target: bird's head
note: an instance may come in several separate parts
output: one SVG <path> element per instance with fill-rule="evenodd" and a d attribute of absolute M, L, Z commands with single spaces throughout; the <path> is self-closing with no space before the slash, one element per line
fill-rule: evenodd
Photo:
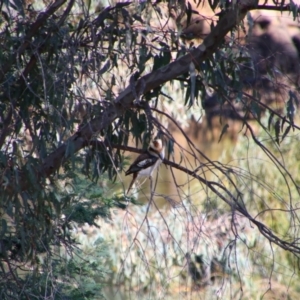
<path fill-rule="evenodd" d="M 159 155 L 162 160 L 164 159 L 164 148 L 165 148 L 161 139 L 153 139 L 155 140 L 151 141 L 149 149 L 155 152 Z"/>

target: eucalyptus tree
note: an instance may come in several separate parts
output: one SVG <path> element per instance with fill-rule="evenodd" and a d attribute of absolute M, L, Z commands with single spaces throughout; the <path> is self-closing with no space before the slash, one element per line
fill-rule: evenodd
<path fill-rule="evenodd" d="M 257 147 L 264 151 L 284 179 L 289 190 L 298 189 L 297 179 L 293 176 L 282 161 L 273 154 L 272 149 L 259 140 L 249 122 L 250 116 L 264 129 L 274 143 L 278 145 L 291 131 L 298 132 L 295 116 L 297 93 L 289 87 L 285 109 L 277 110 L 270 104 L 261 100 L 260 87 L 245 79 L 247 73 L 253 79 L 258 69 L 250 48 L 234 40 L 238 32 L 252 31 L 250 10 L 265 9 L 290 13 L 291 20 L 298 17 L 298 8 L 293 2 L 285 3 L 260 4 L 253 0 L 231 1 L 210 1 L 206 3 L 216 14 L 208 32 L 197 47 L 183 40 L 183 21 L 187 27 L 202 3 L 189 3 L 181 0 L 162 2 L 158 1 L 118 2 L 111 4 L 82 1 L 29 2 L 28 1 L 1 1 L 0 103 L 1 132 L 0 136 L 1 228 L 0 250 L 1 278 L 1 297 L 11 299 L 18 296 L 25 299 L 41 294 L 49 297 L 50 286 L 29 286 L 27 277 L 22 276 L 22 270 L 34 270 L 31 279 L 46 271 L 43 267 L 62 245 L 68 251 L 74 246 L 71 231 L 75 223 L 95 225 L 96 217 L 109 217 L 111 207 L 124 208 L 126 203 L 135 200 L 124 195 L 104 199 L 102 191 L 108 179 L 115 180 L 124 168 L 123 150 L 139 151 L 129 146 L 131 139 L 146 146 L 155 131 L 163 136 L 168 146 L 169 159 L 164 159 L 164 164 L 191 176 L 231 210 L 246 217 L 270 243 L 275 244 L 298 257 L 300 249 L 296 231 L 281 237 L 252 213 L 243 200 L 243 193 L 235 182 L 241 174 L 235 169 L 211 160 L 195 146 L 182 129 L 182 114 L 175 111 L 185 109 L 184 118 L 199 117 L 199 112 L 215 96 L 222 107 L 226 105 L 236 112 L 236 102 L 242 113 L 235 115 L 249 132 Z M 186 137 L 188 147 L 182 151 L 193 155 L 199 167 L 192 168 L 170 159 L 173 150 L 179 146 L 168 127 L 169 122 Z M 293 223 L 297 220 L 291 192 L 284 201 Z M 211 171 L 225 180 L 208 180 L 203 174 Z M 267 72 L 270 83 L 280 71 L 273 69 Z M 267 124 L 261 122 L 262 112 L 269 116 Z M 165 106 L 174 107 L 173 114 L 166 112 Z M 84 193 L 80 189 L 82 182 L 88 182 Z M 263 210 L 258 208 L 255 214 L 259 215 Z M 246 27 L 246 15 L 249 23 Z"/>

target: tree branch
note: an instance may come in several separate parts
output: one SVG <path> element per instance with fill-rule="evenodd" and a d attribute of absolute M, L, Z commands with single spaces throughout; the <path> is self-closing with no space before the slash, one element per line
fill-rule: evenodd
<path fill-rule="evenodd" d="M 0 76 L 0 82 L 3 80 L 5 75 L 11 67 L 11 66 L 15 61 L 16 57 L 24 52 L 27 47 L 29 46 L 31 38 L 35 35 L 38 29 L 45 23 L 48 18 L 64 4 L 66 0 L 58 0 L 49 7 L 46 12 L 40 13 L 35 22 L 31 26 L 25 38 L 23 43 L 16 52 L 14 56 L 14 60 L 4 66 L 1 71 Z M 0 149 L 4 143 L 6 138 L 9 134 L 12 121 L 12 114 L 16 101 L 11 99 L 11 104 L 6 117 L 3 123 L 4 125 L 3 129 L 0 135 Z M 36 64 L 36 54 L 33 54 L 30 59 L 20 76 L 16 84 L 20 86 L 27 83 L 25 79 L 29 73 L 33 68 Z M 71 0 L 63 16 L 58 23 L 58 28 L 61 26 L 66 17 L 66 14 L 70 12 L 70 10 L 73 5 L 75 0 Z M 41 52 L 44 45 L 43 42 L 35 52 Z M 9 93 L 6 97 L 10 98 Z M 50 36 L 51 32 L 47 34 Z"/>
<path fill-rule="evenodd" d="M 142 77 L 137 81 L 135 89 L 137 95 L 141 95 L 150 91 L 169 81 L 174 79 L 180 75 L 189 72 L 189 66 L 192 61 L 197 67 L 204 60 L 211 56 L 216 50 L 222 42 L 227 33 L 239 22 L 244 18 L 248 10 L 255 5 L 255 0 L 243 0 L 231 10 L 227 11 L 223 17 L 221 18 L 216 26 L 199 47 L 191 51 L 186 55 L 171 63 Z M 37 176 L 47 177 L 57 171 L 66 159 L 69 159 L 72 155 L 88 145 L 93 136 L 113 122 L 117 118 L 124 114 L 125 111 L 130 108 L 135 98 L 130 84 L 116 99 L 112 104 L 107 107 L 99 117 L 94 119 L 80 129 L 61 146 L 47 157 L 37 171 Z M 25 190 L 27 186 L 24 174 L 20 189 Z M 15 191 L 12 185 L 6 188 Z M 67 150 L 72 148 L 72 152 Z"/>
<path fill-rule="evenodd" d="M 198 167 L 194 170 L 190 170 L 176 163 L 166 159 L 164 159 L 163 162 L 164 164 L 173 168 L 181 171 L 189 175 L 195 179 L 206 185 L 209 189 L 233 209 L 237 211 L 245 217 L 256 226 L 263 236 L 264 236 L 271 242 L 277 245 L 283 249 L 295 254 L 297 253 L 300 254 L 300 243 L 296 240 L 289 242 L 285 241 L 277 236 L 275 233 L 264 224 L 257 220 L 256 217 L 252 217 L 246 208 L 226 187 L 221 184 L 217 182 L 208 180 L 202 177 L 197 174 L 198 170 L 205 166 L 205 165 Z M 126 151 L 137 153 L 140 153 L 144 150 L 137 149 L 132 147 L 121 145 L 110 144 L 110 147 Z M 101 144 L 106 146 L 105 142 L 99 142 Z M 219 191 L 220 190 L 225 193 L 225 195 Z"/>
<path fill-rule="evenodd" d="M 213 54 L 229 31 L 234 27 L 239 20 L 245 16 L 246 10 L 240 11 L 236 9 L 231 11 L 230 11 L 224 16 L 213 30 L 199 47 L 188 54 L 173 62 L 168 65 L 150 73 L 139 79 L 136 84 L 136 94 L 144 94 L 161 85 L 189 71 L 189 64 L 193 62 L 198 65 L 204 60 Z M 115 119 L 123 114 L 132 104 L 134 97 L 131 86 L 128 86 L 117 98 L 114 103 L 107 110 L 103 112 L 102 116 L 93 120 L 77 132 L 74 136 L 69 139 L 68 143 L 72 142 L 77 144 L 74 146 L 75 152 L 82 148 L 82 146 L 86 144 L 93 134 L 103 129 Z M 50 166 L 55 169 L 54 164 L 50 163 L 54 157 L 58 160 L 61 160 L 60 156 L 64 153 L 63 149 L 67 146 L 65 145 L 49 155 L 42 168 L 45 174 L 51 174 L 52 171 L 49 170 Z M 76 142 L 79 137 L 84 137 L 85 142 Z M 103 116 L 107 116 L 105 122 Z"/>
<path fill-rule="evenodd" d="M 25 37 L 23 42 L 19 48 L 15 51 L 14 55 L 11 55 L 11 61 L 5 65 L 1 68 L 0 77 L 0 82 L 4 80 L 5 75 L 11 68 L 12 64 L 14 64 L 16 60 L 17 56 L 23 54 L 26 49 L 30 44 L 30 41 L 42 25 L 46 22 L 49 17 L 55 13 L 66 1 L 67 0 L 58 0 L 51 4 L 46 11 L 39 14 L 36 21 L 31 25 Z"/>
<path fill-rule="evenodd" d="M 288 4 L 284 6 L 277 5 L 279 6 L 269 5 L 260 5 L 254 6 L 250 9 L 253 10 L 269 10 L 274 11 L 287 12 L 291 12 L 292 8 L 293 7 L 289 4 Z M 300 9 L 298 6 L 297 8 L 297 12 L 299 15 L 300 11 Z"/>

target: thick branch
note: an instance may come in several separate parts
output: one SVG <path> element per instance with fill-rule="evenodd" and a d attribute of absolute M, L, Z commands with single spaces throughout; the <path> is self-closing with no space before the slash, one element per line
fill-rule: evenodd
<path fill-rule="evenodd" d="M 254 1 L 243 1 L 233 9 L 227 12 L 220 20 L 217 25 L 198 48 L 168 65 L 140 78 L 136 84 L 136 94 L 139 95 L 146 93 L 159 86 L 189 71 L 189 66 L 192 61 L 197 67 L 204 60 L 213 54 L 222 42 L 227 33 L 234 28 L 234 26 L 244 18 L 248 10 L 255 4 Z M 44 162 L 37 171 L 39 176 L 43 176 L 47 177 L 57 171 L 64 161 L 83 148 L 87 146 L 93 135 L 104 129 L 117 118 L 125 113 L 125 111 L 130 108 L 134 100 L 134 95 L 132 91 L 132 87 L 128 86 L 117 98 L 114 103 L 107 107 L 99 117 L 94 119 L 86 125 L 81 128 L 65 143 L 47 157 Z M 25 179 L 23 182 L 21 189 L 26 189 Z"/>
<path fill-rule="evenodd" d="M 200 64 L 200 63 L 212 55 L 220 45 L 227 34 L 240 20 L 244 18 L 247 11 L 245 9 L 239 10 L 237 6 L 236 8 L 227 12 L 221 19 L 216 26 L 199 47 L 186 55 L 169 64 L 166 66 L 154 71 L 138 80 L 136 86 L 136 94 L 139 95 L 146 93 L 169 81 L 174 79 L 183 74 L 189 72 L 190 63 L 193 62 L 197 68 Z M 131 86 L 128 86 L 119 96 L 116 100 L 116 103 L 122 103 L 128 105 L 134 100 L 134 97 Z"/>
<path fill-rule="evenodd" d="M 136 84 L 136 94 L 144 94 L 161 85 L 189 71 L 189 64 L 192 62 L 199 65 L 201 61 L 212 55 L 228 32 L 234 27 L 239 20 L 244 17 L 246 12 L 245 10 L 242 11 L 236 10 L 229 11 L 220 21 L 211 33 L 205 40 L 202 45 L 188 54 L 173 62 L 168 65 L 150 73 L 139 79 Z M 79 150 L 88 143 L 93 134 L 103 129 L 116 118 L 124 113 L 131 105 L 134 100 L 134 96 L 132 92 L 132 87 L 128 86 L 116 99 L 114 105 L 111 105 L 100 117 L 93 120 L 81 129 L 64 145 L 48 156 L 42 168 L 44 174 L 49 175 L 57 169 L 60 165 L 62 160 L 65 156 L 65 151 L 67 144 L 71 142 L 74 144 L 73 148 L 75 152 Z"/>

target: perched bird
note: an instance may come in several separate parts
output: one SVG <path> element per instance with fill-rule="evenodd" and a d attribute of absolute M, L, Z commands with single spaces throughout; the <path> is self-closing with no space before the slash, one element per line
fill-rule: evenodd
<path fill-rule="evenodd" d="M 137 178 L 141 176 L 147 176 L 151 177 L 154 170 L 158 168 L 158 167 L 162 162 L 165 156 L 164 151 L 165 148 L 161 139 L 156 139 L 151 142 L 149 147 L 146 151 L 139 155 L 126 172 L 125 175 L 133 174 L 132 180 L 127 191 L 127 195 L 128 194 L 134 183 Z"/>

